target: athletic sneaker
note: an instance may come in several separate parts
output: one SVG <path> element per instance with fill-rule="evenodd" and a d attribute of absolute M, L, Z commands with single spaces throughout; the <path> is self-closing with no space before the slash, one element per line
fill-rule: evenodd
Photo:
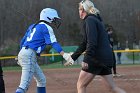
<path fill-rule="evenodd" d="M 118 73 L 114 74 L 113 73 L 113 77 L 121 77 L 122 75 Z"/>

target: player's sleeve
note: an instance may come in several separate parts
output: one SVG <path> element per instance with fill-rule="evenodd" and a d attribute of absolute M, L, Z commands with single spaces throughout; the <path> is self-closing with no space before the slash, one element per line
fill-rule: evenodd
<path fill-rule="evenodd" d="M 63 50 L 59 43 L 57 42 L 55 42 L 51 44 L 54 49 L 59 53 L 62 51 L 63 51 Z"/>
<path fill-rule="evenodd" d="M 45 27 L 43 31 L 45 40 L 45 42 L 47 45 L 51 45 L 59 54 L 62 50 L 63 51 L 61 46 L 60 45 L 57 41 L 52 28 L 49 28 Z"/>
<path fill-rule="evenodd" d="M 85 56 L 83 61 L 87 63 L 92 61 L 89 60 L 92 60 L 95 56 L 96 49 L 98 44 L 97 45 L 98 41 L 98 34 L 96 25 L 95 21 L 91 20 L 92 19 L 87 19 L 86 22 L 86 31 L 87 43 Z"/>

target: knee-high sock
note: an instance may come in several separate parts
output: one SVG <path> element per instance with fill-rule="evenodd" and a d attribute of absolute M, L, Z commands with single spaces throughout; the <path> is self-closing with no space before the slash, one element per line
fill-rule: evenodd
<path fill-rule="evenodd" d="M 46 93 L 46 87 L 37 87 L 37 93 Z"/>
<path fill-rule="evenodd" d="M 17 88 L 16 92 L 14 93 L 25 93 L 25 91 L 21 88 Z"/>

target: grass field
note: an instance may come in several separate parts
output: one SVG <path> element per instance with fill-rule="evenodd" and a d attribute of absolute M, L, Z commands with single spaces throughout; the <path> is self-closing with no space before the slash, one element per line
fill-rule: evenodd
<path fill-rule="evenodd" d="M 48 65 L 44 64 L 46 65 L 40 65 L 40 66 L 43 70 L 46 69 L 54 69 L 67 68 L 79 68 L 81 66 L 79 65 L 75 64 L 77 65 L 71 65 L 73 66 L 65 67 L 64 64 L 63 66 L 61 62 L 56 62 L 58 63 L 46 64 Z M 3 70 L 6 71 L 17 71 L 21 70 L 21 67 L 19 66 L 12 66 L 8 67 L 3 67 Z"/>
<path fill-rule="evenodd" d="M 63 66 L 61 62 L 57 62 L 55 63 L 44 65 L 40 65 L 40 66 L 43 70 L 46 69 L 54 69 L 67 68 L 80 68 L 81 67 L 80 64 L 75 64 L 71 66 L 67 67 L 64 66 L 64 64 Z M 8 67 L 3 67 L 3 70 L 6 71 L 20 71 L 21 69 L 21 67 L 19 66 L 12 66 Z M 120 64 L 116 66 L 121 66 L 119 67 L 123 66 L 127 67 L 132 66 L 136 66 L 140 65 L 140 64 Z"/>

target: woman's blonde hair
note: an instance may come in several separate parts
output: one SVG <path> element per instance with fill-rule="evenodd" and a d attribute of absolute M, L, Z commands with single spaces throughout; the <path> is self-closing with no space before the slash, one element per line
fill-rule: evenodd
<path fill-rule="evenodd" d="M 95 14 L 96 15 L 100 13 L 98 9 L 96 8 L 95 7 L 93 3 L 89 0 L 82 0 L 79 4 L 79 6 L 82 6 L 85 11 L 89 14 Z"/>

